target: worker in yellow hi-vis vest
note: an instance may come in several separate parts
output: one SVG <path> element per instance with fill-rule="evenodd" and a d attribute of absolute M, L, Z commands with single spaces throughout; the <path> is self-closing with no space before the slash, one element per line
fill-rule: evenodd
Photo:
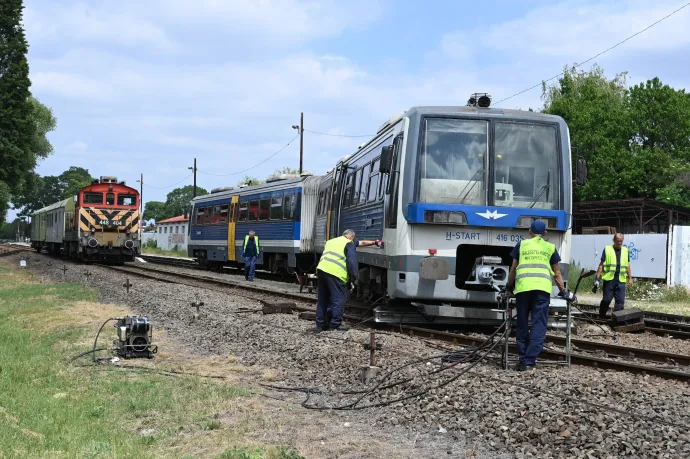
<path fill-rule="evenodd" d="M 624 238 L 623 234 L 617 232 L 613 239 L 613 245 L 607 245 L 602 253 L 600 264 L 597 270 L 594 284 L 593 293 L 598 290 L 601 281 L 603 281 L 603 296 L 600 306 L 599 313 L 601 318 L 605 317 L 608 311 L 611 301 L 615 298 L 614 311 L 623 310 L 626 292 L 626 285 L 631 288 L 633 284 L 628 248 L 623 246 Z"/>
<path fill-rule="evenodd" d="M 358 274 L 358 264 L 355 249 L 359 246 L 381 246 L 381 240 L 371 241 L 356 241 L 354 230 L 346 229 L 341 237 L 334 238 L 326 242 L 324 250 L 317 267 L 317 298 L 316 331 L 328 330 L 327 329 L 344 331 L 348 328 L 342 324 L 342 318 L 344 307 L 349 295 L 349 285 L 355 285 Z"/>
<path fill-rule="evenodd" d="M 517 313 L 516 339 L 519 357 L 517 371 L 532 371 L 536 365 L 536 359 L 541 352 L 544 344 L 548 321 L 548 316 L 552 287 L 554 280 L 559 290 L 559 295 L 569 301 L 575 301 L 575 296 L 565 288 L 559 266 L 561 259 L 556 249 L 555 245 L 543 239 L 546 234 L 546 227 L 544 221 L 536 220 L 531 225 L 529 232 L 531 238 L 519 241 L 511 254 L 513 261 L 510 271 L 507 285 L 507 289 L 515 293 Z M 531 315 L 531 329 L 529 325 L 529 319 Z"/>

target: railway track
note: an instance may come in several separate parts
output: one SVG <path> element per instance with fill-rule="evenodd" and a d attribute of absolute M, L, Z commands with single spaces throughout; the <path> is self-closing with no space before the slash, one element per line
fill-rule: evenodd
<path fill-rule="evenodd" d="M 690 317 L 679 315 L 646 311 L 644 313 L 645 331 L 661 336 L 670 336 L 681 339 L 690 339 Z M 586 321 L 592 321 L 602 325 L 608 325 L 610 322 L 610 318 L 602 319 L 598 317 L 598 306 L 579 304 L 578 308 L 582 310 L 587 316 Z"/>
<path fill-rule="evenodd" d="M 578 339 L 572 339 L 573 353 L 570 360 L 573 364 L 613 370 L 647 374 L 670 379 L 690 381 L 690 356 L 681 355 Z M 255 285 L 202 276 L 197 274 L 173 272 L 138 266 L 115 267 L 105 265 L 106 268 L 125 274 L 164 282 L 175 283 L 208 289 L 211 284 L 215 289 L 263 302 L 290 299 L 296 301 L 296 310 L 313 312 L 316 300 L 313 295 L 276 291 Z M 485 341 L 486 337 L 476 337 L 454 332 L 406 325 L 370 324 L 369 326 L 404 332 L 411 335 L 471 347 L 477 346 Z M 540 357 L 542 360 L 565 361 L 565 350 L 545 347 Z M 361 312 L 366 310 L 367 305 L 355 305 L 348 308 L 346 317 L 349 321 L 366 322 Z M 547 334 L 547 342 L 555 346 L 564 346 L 565 338 Z M 511 352 L 516 353 L 516 344 L 510 344 Z"/>

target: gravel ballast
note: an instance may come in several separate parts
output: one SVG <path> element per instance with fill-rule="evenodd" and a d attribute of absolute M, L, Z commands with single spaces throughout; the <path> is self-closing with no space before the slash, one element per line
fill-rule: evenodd
<path fill-rule="evenodd" d="M 443 387 L 432 389 L 420 396 L 383 407 L 354 411 L 322 411 L 339 421 L 372 426 L 376 431 L 390 432 L 393 439 L 403 431 L 428 440 L 427 446 L 414 451 L 413 457 L 462 457 L 478 444 L 474 457 L 570 457 L 599 458 L 612 457 L 669 458 L 690 457 L 690 439 L 687 426 L 690 422 L 690 391 L 687 384 L 640 375 L 581 367 L 567 368 L 543 365 L 530 374 L 501 370 L 491 363 L 483 362 L 462 375 L 464 364 L 436 373 L 440 359 L 409 366 L 392 376 L 389 381 L 401 383 L 365 396 L 359 405 L 371 405 L 394 400 L 456 378 Z M 358 380 L 360 367 L 368 362 L 369 353 L 361 345 L 369 340 L 369 331 L 312 333 L 313 323 L 299 320 L 296 315 L 274 314 L 262 315 L 260 302 L 242 297 L 237 293 L 213 291 L 126 276 L 99 266 L 88 266 L 31 254 L 29 268 L 47 280 L 62 282 L 62 265 L 69 267 L 64 276 L 66 282 L 86 282 L 99 290 L 102 301 L 124 303 L 137 312 L 149 315 L 157 328 L 162 328 L 200 355 L 233 354 L 245 365 L 272 369 L 278 373 L 274 386 L 306 389 L 302 392 L 266 389 L 275 396 L 301 404 L 310 392 L 308 406 L 335 407 L 347 405 L 360 395 L 343 392 L 367 390 Z M 415 359 L 438 355 L 444 352 L 420 340 L 398 335 L 376 333 L 382 349 L 377 352 L 377 361 L 382 373 Z M 197 299 L 204 302 L 199 320 L 191 321 L 193 310 L 189 303 Z M 127 277 L 133 285 L 128 298 L 122 285 Z M 683 351 L 683 341 L 678 347 L 666 352 Z M 93 274 L 86 280 L 85 271 Z"/>

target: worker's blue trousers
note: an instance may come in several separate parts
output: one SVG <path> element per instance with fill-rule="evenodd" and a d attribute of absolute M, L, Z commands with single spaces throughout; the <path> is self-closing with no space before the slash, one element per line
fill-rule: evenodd
<path fill-rule="evenodd" d="M 604 318 L 609 308 L 611 301 L 615 299 L 614 307 L 614 311 L 624 310 L 624 306 L 626 291 L 626 282 L 621 282 L 617 279 L 609 281 L 604 281 L 602 289 L 603 293 L 602 301 L 600 303 L 600 310 L 599 308 L 600 317 Z"/>
<path fill-rule="evenodd" d="M 255 256 L 244 257 L 245 265 L 244 264 L 245 277 L 249 280 L 253 280 L 255 275 L 255 267 L 258 256 L 254 255 Z"/>
<path fill-rule="evenodd" d="M 545 341 L 545 337 L 547 329 L 550 295 L 543 291 L 527 291 L 516 294 L 517 318 L 516 338 L 520 362 L 526 365 L 534 365 L 538 356 L 541 352 Z M 531 330 L 529 326 L 529 316 L 531 312 Z"/>
<path fill-rule="evenodd" d="M 325 329 L 328 325 L 332 329 L 337 329 L 341 326 L 344 309 L 345 304 L 348 298 L 348 291 L 346 283 L 340 279 L 328 273 L 318 270 L 317 273 L 317 300 L 316 323 L 317 328 Z M 330 314 L 330 324 L 327 323 L 327 318 Z"/>

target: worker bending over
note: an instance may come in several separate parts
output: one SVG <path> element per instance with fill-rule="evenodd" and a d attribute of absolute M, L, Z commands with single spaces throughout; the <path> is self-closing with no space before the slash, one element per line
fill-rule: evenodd
<path fill-rule="evenodd" d="M 515 294 L 517 310 L 517 317 L 516 338 L 519 356 L 518 371 L 532 371 L 536 364 L 536 359 L 541 352 L 544 344 L 548 320 L 548 315 L 553 279 L 559 289 L 559 295 L 569 301 L 575 301 L 575 296 L 565 288 L 561 273 L 558 264 L 561 259 L 554 244 L 547 242 L 543 238 L 546 234 L 546 227 L 544 222 L 537 220 L 532 223 L 529 232 L 530 238 L 518 242 L 511 254 L 513 261 L 510 271 L 507 285 L 507 289 Z M 529 327 L 529 317 L 531 313 L 531 331 Z"/>
<path fill-rule="evenodd" d="M 355 249 L 359 246 L 368 246 L 375 245 L 380 246 L 380 241 L 356 241 L 354 231 L 349 229 L 344 231 L 342 236 L 327 241 L 317 268 L 317 302 L 316 323 L 317 331 L 330 329 L 344 331 L 348 328 L 341 323 L 345 304 L 348 298 L 350 290 L 349 286 L 356 283 L 358 272 L 358 264 Z"/>

